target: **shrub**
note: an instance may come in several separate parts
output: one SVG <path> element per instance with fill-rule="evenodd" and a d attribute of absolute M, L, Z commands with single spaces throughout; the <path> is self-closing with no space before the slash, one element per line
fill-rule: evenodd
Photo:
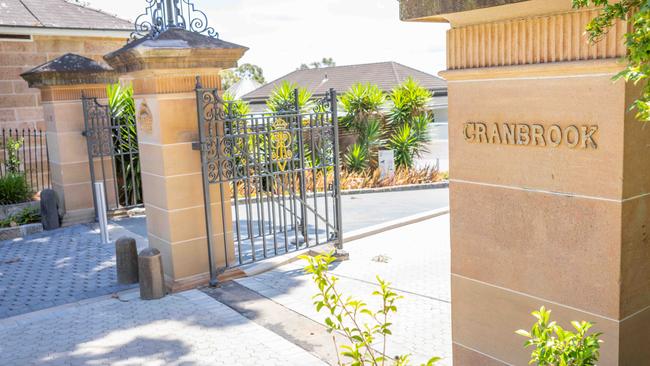
<path fill-rule="evenodd" d="M 7 173 L 14 174 L 20 173 L 20 168 L 21 162 L 19 154 L 19 150 L 22 146 L 24 142 L 24 138 L 14 138 L 10 137 L 6 142 L 5 148 L 7 151 L 7 160 L 5 163 Z"/>
<path fill-rule="evenodd" d="M 602 341 L 598 339 L 603 333 L 586 334 L 593 325 L 586 321 L 579 322 L 575 321 L 571 323 L 576 332 L 565 330 L 554 322 L 549 321 L 551 312 L 543 307 L 538 311 L 531 313 L 537 320 L 530 332 L 521 329 L 515 333 L 528 338 L 524 347 L 534 347 L 531 357 L 530 364 L 536 364 L 540 366 L 591 366 L 596 364 L 600 356 L 599 351 Z"/>
<path fill-rule="evenodd" d="M 347 152 L 344 156 L 344 161 L 346 166 L 349 171 L 358 173 L 363 171 L 368 168 L 368 153 L 367 149 L 363 146 L 359 144 L 354 144 L 348 148 Z"/>
<path fill-rule="evenodd" d="M 33 193 L 24 175 L 20 174 L 9 174 L 4 177 L 0 178 L 0 204 L 4 205 L 21 203 L 29 201 L 32 199 Z"/>
<path fill-rule="evenodd" d="M 346 92 L 339 98 L 346 115 L 341 118 L 340 122 L 347 128 L 357 132 L 361 132 L 365 129 L 365 125 L 369 119 L 377 119 L 379 116 L 379 112 L 386 100 L 384 94 L 378 86 L 370 83 L 366 84 L 356 83 Z"/>
<path fill-rule="evenodd" d="M 296 89 L 298 89 L 298 98 L 297 105 L 299 110 L 305 112 L 309 107 L 312 94 L 304 88 L 300 88 L 297 84 L 284 81 L 273 89 L 269 98 L 267 101 L 267 106 L 271 112 L 279 114 L 288 114 L 295 113 L 296 107 L 296 99 L 294 94 Z"/>
<path fill-rule="evenodd" d="M 132 85 L 126 86 L 116 83 L 107 86 L 108 105 L 111 116 L 115 124 L 119 125 L 119 136 L 113 136 L 113 144 L 114 152 L 119 155 L 114 157 L 115 169 L 118 180 L 123 183 L 126 189 L 119 189 L 119 200 L 121 204 L 126 206 L 143 202 L 140 162 L 140 155 L 128 153 L 134 151 L 138 151 L 138 140 L 136 122 L 135 101 L 133 95 L 133 89 Z"/>
<path fill-rule="evenodd" d="M 250 104 L 240 99 L 236 99 L 231 93 L 226 92 L 223 96 L 224 103 L 225 101 L 224 110 L 226 116 L 236 118 L 244 116 L 250 113 Z"/>
<path fill-rule="evenodd" d="M 352 362 L 344 363 L 339 359 L 339 365 L 353 365 L 357 366 L 371 365 L 375 366 L 385 365 L 387 361 L 397 366 L 409 365 L 409 355 L 398 356 L 393 359 L 386 356 L 387 338 L 392 334 L 390 329 L 393 324 L 388 320 L 392 314 L 397 312 L 396 301 L 402 298 L 390 288 L 390 284 L 377 276 L 379 289 L 371 294 L 378 298 L 381 304 L 377 310 L 372 310 L 364 301 L 343 295 L 336 287 L 338 278 L 329 274 L 329 267 L 335 260 L 332 254 L 313 257 L 307 256 L 300 257 L 308 262 L 305 271 L 311 275 L 319 290 L 313 298 L 315 307 L 318 312 L 324 309 L 328 315 L 325 322 L 329 332 L 337 332 L 341 334 L 348 340 L 349 344 L 340 346 L 342 350 L 341 355 Z M 434 357 L 428 361 L 427 366 L 434 365 L 440 358 Z M 339 353 L 339 348 L 335 341 L 335 347 Z"/>
<path fill-rule="evenodd" d="M 40 222 L 41 218 L 40 211 L 38 208 L 29 207 L 24 209 L 20 212 L 14 215 L 7 217 L 0 221 L 0 228 L 14 227 L 27 224 L 36 223 Z"/>

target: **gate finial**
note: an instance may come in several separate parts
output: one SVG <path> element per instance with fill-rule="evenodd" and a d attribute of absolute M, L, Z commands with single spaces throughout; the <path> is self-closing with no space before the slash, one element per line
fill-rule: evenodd
<path fill-rule="evenodd" d="M 206 35 L 215 38 L 219 38 L 218 32 L 213 28 L 208 25 L 208 20 L 207 16 L 203 11 L 196 9 L 191 0 L 146 0 L 147 4 L 145 9 L 145 13 L 141 14 L 135 21 L 135 29 L 131 34 L 131 39 L 133 40 L 145 37 L 156 39 L 160 34 L 169 29 L 176 28 Z"/>

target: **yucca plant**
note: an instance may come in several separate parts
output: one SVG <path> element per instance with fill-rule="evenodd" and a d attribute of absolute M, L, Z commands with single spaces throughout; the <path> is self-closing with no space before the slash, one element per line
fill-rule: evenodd
<path fill-rule="evenodd" d="M 310 109 L 311 105 L 310 101 L 312 97 L 312 93 L 307 90 L 307 89 L 299 87 L 297 84 L 284 81 L 275 87 L 271 93 L 267 102 L 267 106 L 271 112 L 278 114 L 290 114 L 295 112 L 296 108 L 296 103 L 294 94 L 296 89 L 298 90 L 298 99 L 297 104 L 298 108 L 302 113 Z"/>
<path fill-rule="evenodd" d="M 231 94 L 227 92 L 223 96 L 223 101 L 225 102 L 224 109 L 225 114 L 231 118 L 236 117 L 241 117 L 251 113 L 251 109 L 250 108 L 250 104 L 240 99 L 237 99 Z"/>
<path fill-rule="evenodd" d="M 427 106 L 432 97 L 431 93 L 416 81 L 409 77 L 400 85 L 390 93 L 389 98 L 393 105 L 388 115 L 388 119 L 390 124 L 393 129 L 397 129 L 405 124 L 410 124 L 413 118 L 417 117 L 429 112 Z"/>
<path fill-rule="evenodd" d="M 388 115 L 389 135 L 389 147 L 394 150 L 396 165 L 400 167 L 412 168 L 414 162 L 414 158 L 422 155 L 427 149 L 427 145 L 430 141 L 429 132 L 430 123 L 433 119 L 427 106 L 432 97 L 430 92 L 424 88 L 416 81 L 411 78 L 409 78 L 392 91 L 389 98 L 393 105 Z"/>
<path fill-rule="evenodd" d="M 348 148 L 348 150 L 344 157 L 345 165 L 348 170 L 354 172 L 361 172 L 369 168 L 369 164 L 368 153 L 367 149 L 363 146 L 359 144 L 354 144 Z"/>
<path fill-rule="evenodd" d="M 115 125 L 119 126 L 117 133 L 113 138 L 115 152 L 114 161 L 118 180 L 127 188 L 125 189 L 119 189 L 119 198 L 120 204 L 125 205 L 139 204 L 143 202 L 142 191 L 142 185 L 139 154 L 129 154 L 129 152 L 138 151 L 138 140 L 135 114 L 135 102 L 133 96 L 133 87 L 130 85 L 126 86 L 116 83 L 107 86 L 108 105 L 112 120 Z"/>
<path fill-rule="evenodd" d="M 377 120 L 381 118 L 380 109 L 386 101 L 385 96 L 378 86 L 370 83 L 366 84 L 356 83 L 346 92 L 341 96 L 340 101 L 343 109 L 347 114 L 340 119 L 341 124 L 345 127 L 356 132 L 364 131 L 366 123 L 370 120 Z"/>
<path fill-rule="evenodd" d="M 392 135 L 389 140 L 388 145 L 394 152 L 395 163 L 397 167 L 404 168 L 412 168 L 414 164 L 414 159 L 419 143 L 417 133 L 412 129 L 410 125 L 406 124 L 397 129 Z"/>

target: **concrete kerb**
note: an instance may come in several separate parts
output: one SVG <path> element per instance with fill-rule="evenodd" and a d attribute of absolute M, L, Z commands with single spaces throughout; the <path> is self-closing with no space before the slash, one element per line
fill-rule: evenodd
<path fill-rule="evenodd" d="M 344 235 L 344 244 L 346 244 L 374 235 L 384 232 L 420 222 L 444 215 L 449 213 L 449 207 L 445 207 L 440 209 L 425 212 L 390 221 L 369 227 L 353 231 Z M 241 271 L 248 277 L 260 274 L 271 270 L 281 266 L 298 260 L 300 256 L 313 254 L 319 251 L 313 251 L 314 248 L 309 248 L 279 256 L 260 262 L 254 263 L 240 267 Z"/>
<path fill-rule="evenodd" d="M 449 181 L 444 181 L 440 182 L 421 184 L 416 184 L 396 186 L 373 188 L 342 190 L 340 194 L 345 195 L 367 194 L 376 193 L 394 192 L 409 191 L 419 190 L 436 189 L 443 189 L 449 187 Z"/>

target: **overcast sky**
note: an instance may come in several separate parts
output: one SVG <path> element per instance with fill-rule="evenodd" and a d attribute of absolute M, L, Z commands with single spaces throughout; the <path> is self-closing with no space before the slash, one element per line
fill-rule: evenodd
<path fill-rule="evenodd" d="M 251 48 L 240 62 L 257 64 L 263 68 L 268 81 L 278 78 L 294 70 L 302 63 L 308 63 L 330 56 L 340 65 L 386 61 L 394 61 L 434 74 L 445 68 L 445 33 L 448 25 L 428 23 L 409 23 L 399 21 L 398 0 L 193 0 L 197 8 L 205 10 L 211 24 L 220 34 L 221 39 Z M 86 0 L 91 6 L 133 21 L 144 9 L 145 0 Z"/>

